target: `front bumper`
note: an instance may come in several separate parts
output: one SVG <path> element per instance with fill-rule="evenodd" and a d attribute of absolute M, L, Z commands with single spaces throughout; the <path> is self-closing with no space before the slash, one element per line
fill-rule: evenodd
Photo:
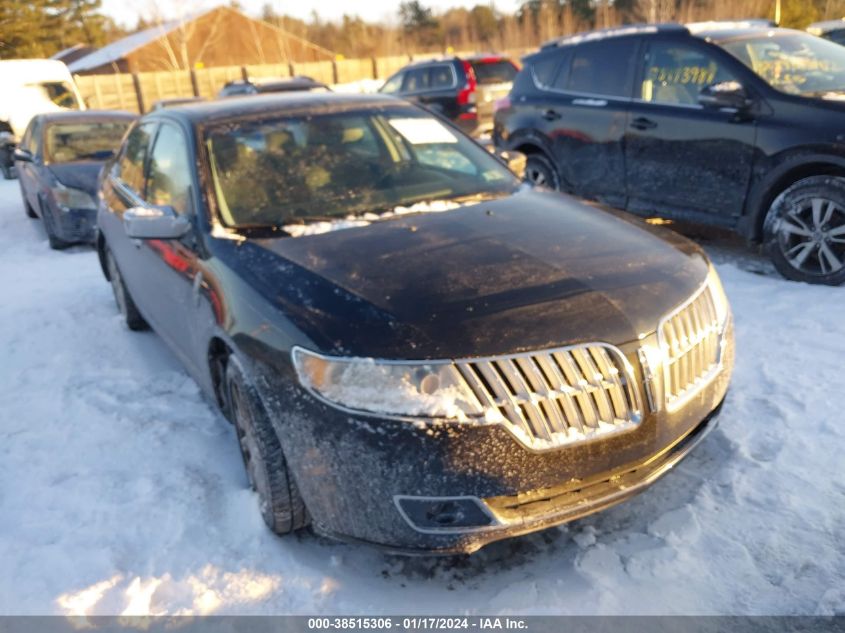
<path fill-rule="evenodd" d="M 450 423 L 415 423 L 344 412 L 316 399 L 291 380 L 281 384 L 266 384 L 265 400 L 284 447 L 286 457 L 318 532 L 341 539 L 363 541 L 400 553 L 423 554 L 470 553 L 491 542 L 560 524 L 609 507 L 638 493 L 668 471 L 695 447 L 713 426 L 727 389 L 733 364 L 732 331 L 726 333 L 730 341 L 721 371 L 679 410 L 648 409 L 635 429 L 584 444 L 539 451 L 526 448 L 503 426 Z M 402 509 L 404 499 L 471 499 L 489 519 L 469 528 L 420 529 Z M 636 381 L 646 402 L 644 372 L 636 354 L 645 340 L 620 348 L 634 369 Z"/>
<path fill-rule="evenodd" d="M 95 239 L 97 210 L 93 209 L 59 209 L 53 208 L 54 225 L 57 237 L 63 241 L 76 243 L 78 242 L 93 243 Z"/>

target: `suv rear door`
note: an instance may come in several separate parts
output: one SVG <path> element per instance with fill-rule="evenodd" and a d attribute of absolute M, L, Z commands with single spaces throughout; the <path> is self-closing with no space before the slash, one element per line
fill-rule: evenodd
<path fill-rule="evenodd" d="M 704 108 L 697 102 L 700 90 L 710 84 L 735 80 L 742 82 L 745 72 L 728 55 L 697 39 L 658 37 L 648 41 L 641 56 L 626 140 L 628 210 L 645 215 L 653 213 L 675 217 L 731 225 L 742 210 L 751 175 L 756 129 L 753 119 L 733 112 Z"/>
<path fill-rule="evenodd" d="M 555 160 L 562 178 L 562 187 L 583 196 L 600 199 L 616 206 L 625 205 L 625 156 L 623 144 L 633 83 L 634 61 L 639 45 L 639 39 L 635 37 L 614 37 L 605 40 L 576 45 L 565 57 L 549 90 L 547 105 L 539 115 L 545 134 L 551 141 Z"/>
<path fill-rule="evenodd" d="M 410 68 L 406 71 L 401 91 L 402 96 L 425 107 L 430 110 L 449 119 L 456 119 L 459 115 L 456 98 L 458 79 L 453 64 L 448 62 L 427 64 L 423 66 Z"/>

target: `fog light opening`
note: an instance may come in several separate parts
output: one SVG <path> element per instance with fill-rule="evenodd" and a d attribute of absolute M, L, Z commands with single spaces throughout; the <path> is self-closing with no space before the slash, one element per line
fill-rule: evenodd
<path fill-rule="evenodd" d="M 445 497 L 431 497 L 397 496 L 394 499 L 398 510 L 409 525 L 416 530 L 422 532 L 466 532 L 485 528 L 495 524 L 496 520 L 481 500 L 473 496 Z"/>

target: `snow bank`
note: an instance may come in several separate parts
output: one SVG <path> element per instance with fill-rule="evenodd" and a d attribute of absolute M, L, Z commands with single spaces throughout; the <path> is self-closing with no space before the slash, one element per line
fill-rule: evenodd
<path fill-rule="evenodd" d="M 387 556 L 368 547 L 330 543 L 309 535 L 280 539 L 265 529 L 245 477 L 232 428 L 211 408 L 156 334 L 127 332 L 117 316 L 109 289 L 89 248 L 50 252 L 39 221 L 25 218 L 16 182 L 0 182 L 0 350 L 0 610 L 0 614 L 241 613 L 339 613 L 824 614 L 845 613 L 845 472 L 843 468 L 845 381 L 841 368 L 845 350 L 845 289 L 817 288 L 776 279 L 764 261 L 719 241 L 710 245 L 734 309 L 737 341 L 737 368 L 719 426 L 691 456 L 648 491 L 620 506 L 560 528 L 490 546 L 468 559 L 406 559 Z"/>

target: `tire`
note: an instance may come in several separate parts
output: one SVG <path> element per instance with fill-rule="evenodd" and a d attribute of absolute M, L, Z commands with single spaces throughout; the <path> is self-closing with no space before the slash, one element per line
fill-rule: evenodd
<path fill-rule="evenodd" d="M 788 279 L 814 284 L 841 285 L 845 280 L 845 178 L 830 176 L 813 176 L 798 181 L 780 194 L 773 202 L 767 214 L 764 225 L 764 241 L 766 249 L 775 267 L 781 275 Z"/>
<path fill-rule="evenodd" d="M 116 261 L 111 251 L 107 247 L 106 252 L 106 264 L 116 304 L 129 330 L 140 331 L 148 329 L 149 326 L 138 310 L 136 305 L 130 293 L 126 287 Z"/>
<path fill-rule="evenodd" d="M 556 191 L 560 191 L 560 177 L 551 161 L 545 155 L 538 153 L 532 153 L 527 156 L 525 171 L 525 180 L 532 183 L 536 186 L 543 187 Z"/>
<path fill-rule="evenodd" d="M 45 213 L 43 205 L 41 207 L 41 215 L 43 224 L 50 248 L 54 250 L 62 250 L 67 248 L 70 244 L 56 236 L 53 224 L 53 218 L 50 216 L 49 211 Z"/>
<path fill-rule="evenodd" d="M 273 428 L 257 390 L 247 379 L 242 366 L 233 354 L 228 360 L 226 368 L 226 389 L 230 411 L 239 442 L 239 446 L 250 485 L 258 494 L 262 517 L 269 528 L 278 535 L 290 534 L 307 526 L 310 521 L 305 504 L 287 465 L 278 436 Z"/>
<path fill-rule="evenodd" d="M 23 185 L 21 185 L 21 194 L 25 212 L 27 216 L 32 219 L 37 219 L 38 217 L 34 210 L 27 200 L 25 193 L 23 189 Z"/>

